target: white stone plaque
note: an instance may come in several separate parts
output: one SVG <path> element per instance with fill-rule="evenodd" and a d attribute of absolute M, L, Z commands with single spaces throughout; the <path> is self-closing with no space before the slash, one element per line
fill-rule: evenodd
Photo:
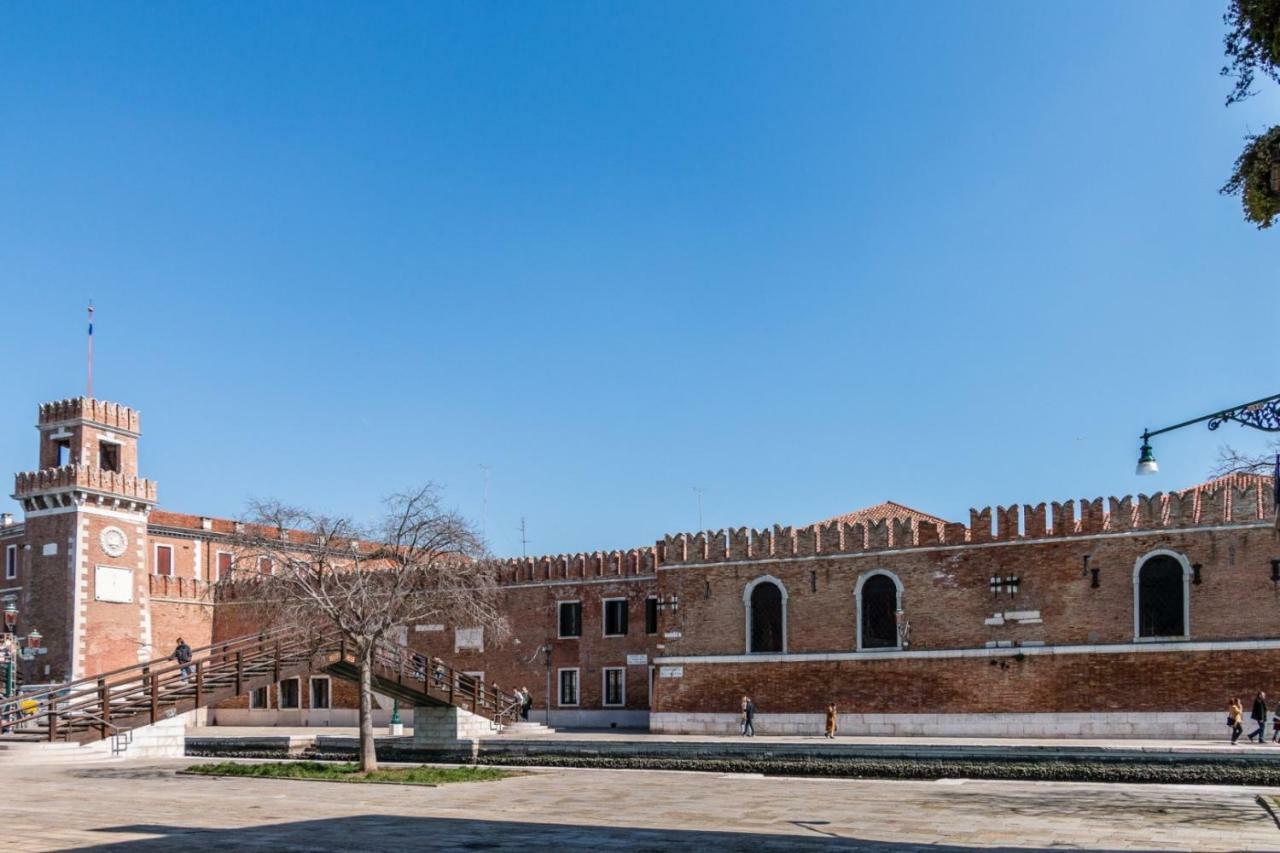
<path fill-rule="evenodd" d="M 659 670 L 659 678 L 683 678 L 683 666 L 662 666 Z"/>
<path fill-rule="evenodd" d="M 627 657 L 627 664 L 630 666 L 646 665 L 648 662 L 648 658 L 646 654 L 629 654 Z"/>
<path fill-rule="evenodd" d="M 100 601 L 124 603 L 133 603 L 133 572 L 128 569 L 103 566 L 96 566 L 95 575 L 95 599 Z"/>
<path fill-rule="evenodd" d="M 460 628 L 455 630 L 455 652 L 463 650 L 473 650 L 483 652 L 483 628 L 479 627 L 475 628 Z"/>
<path fill-rule="evenodd" d="M 444 625 L 440 624 L 418 624 L 414 626 L 414 631 L 420 633 L 427 632 L 440 632 L 444 631 Z"/>

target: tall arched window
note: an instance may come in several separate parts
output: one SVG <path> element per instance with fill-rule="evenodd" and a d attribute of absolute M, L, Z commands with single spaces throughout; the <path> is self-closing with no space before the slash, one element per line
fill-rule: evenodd
<path fill-rule="evenodd" d="M 1157 551 L 1140 558 L 1135 567 L 1134 581 L 1135 639 L 1186 638 L 1189 634 L 1189 579 L 1191 571 L 1184 556 L 1170 551 Z"/>
<path fill-rule="evenodd" d="M 786 591 L 780 581 L 770 575 L 754 580 L 744 591 L 744 601 L 746 612 L 746 637 L 748 653 L 786 653 Z"/>
<path fill-rule="evenodd" d="M 901 644 L 898 628 L 897 612 L 901 607 L 902 584 L 896 576 L 886 571 L 876 571 L 860 577 L 855 589 L 857 609 L 858 650 L 899 648 Z"/>

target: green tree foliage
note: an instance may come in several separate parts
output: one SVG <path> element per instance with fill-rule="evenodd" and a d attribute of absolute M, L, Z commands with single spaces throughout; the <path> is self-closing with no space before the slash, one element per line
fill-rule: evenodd
<path fill-rule="evenodd" d="M 1223 42 L 1228 63 L 1222 70 L 1222 75 L 1234 78 L 1235 86 L 1225 101 L 1229 106 L 1254 94 L 1252 87 L 1258 74 L 1280 83 L 1280 0 L 1231 0 L 1224 21 L 1230 28 Z M 1276 126 L 1261 134 L 1247 137 L 1247 144 L 1237 160 L 1232 175 L 1221 189 L 1222 194 L 1240 196 L 1246 220 L 1255 224 L 1261 229 L 1270 227 L 1280 213 L 1280 126 Z"/>

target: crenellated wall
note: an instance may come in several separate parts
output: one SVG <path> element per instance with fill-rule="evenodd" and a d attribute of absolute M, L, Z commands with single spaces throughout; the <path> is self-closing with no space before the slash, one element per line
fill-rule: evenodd
<path fill-rule="evenodd" d="M 655 550 L 664 566 L 845 554 L 934 546 L 953 546 L 1123 532 L 1193 528 L 1257 522 L 1275 517 L 1272 489 L 1257 481 L 1243 488 L 1228 483 L 1220 487 L 1146 495 L 1085 499 L 971 509 L 969 524 L 935 524 L 911 518 L 889 518 L 866 524 L 835 521 L 798 528 L 778 525 L 761 529 L 733 528 L 693 533 L 666 534 Z"/>

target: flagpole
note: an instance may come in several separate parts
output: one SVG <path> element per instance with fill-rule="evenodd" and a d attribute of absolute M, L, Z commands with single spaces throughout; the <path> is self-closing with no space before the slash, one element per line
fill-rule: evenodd
<path fill-rule="evenodd" d="M 88 334 L 87 357 L 87 396 L 92 399 L 94 395 L 93 388 L 93 321 L 94 309 L 91 300 L 88 307 Z"/>

